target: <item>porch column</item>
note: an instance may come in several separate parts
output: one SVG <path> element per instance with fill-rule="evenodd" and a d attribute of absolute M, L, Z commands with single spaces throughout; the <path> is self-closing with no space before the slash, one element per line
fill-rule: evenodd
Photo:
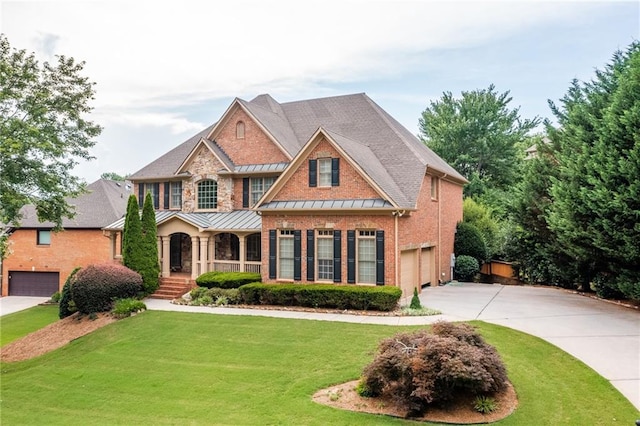
<path fill-rule="evenodd" d="M 198 270 L 197 272 L 198 264 L 198 237 L 196 236 L 191 236 L 192 247 L 191 250 L 192 255 L 191 264 L 191 278 L 195 280 L 198 276 Z"/>
<path fill-rule="evenodd" d="M 116 232 L 112 231 L 109 232 L 110 243 L 111 255 L 111 259 L 115 261 L 116 259 L 116 244 L 117 240 L 116 236 L 117 236 Z"/>
<path fill-rule="evenodd" d="M 162 259 L 162 277 L 170 277 L 170 236 L 163 236 L 161 237 L 162 247 L 161 255 Z"/>
<path fill-rule="evenodd" d="M 246 251 L 246 235 L 242 235 L 244 236 L 239 237 L 239 250 L 240 272 L 247 272 L 245 271 Z"/>
<path fill-rule="evenodd" d="M 215 235 L 214 237 L 213 235 L 208 238 L 209 242 L 208 247 L 209 258 L 208 267 L 208 271 L 214 271 L 215 269 Z"/>
<path fill-rule="evenodd" d="M 207 263 L 208 255 L 208 242 L 209 238 L 207 237 L 200 237 L 200 272 L 201 274 L 208 271 Z"/>

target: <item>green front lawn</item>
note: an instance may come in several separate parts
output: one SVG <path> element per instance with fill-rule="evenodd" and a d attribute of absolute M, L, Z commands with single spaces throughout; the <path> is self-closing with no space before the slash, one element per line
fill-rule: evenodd
<path fill-rule="evenodd" d="M 400 419 L 343 411 L 313 403 L 310 396 L 318 389 L 357 378 L 364 365 L 369 362 L 380 339 L 411 328 L 314 321 L 150 311 L 112 324 L 40 358 L 13 364 L 2 364 L 0 420 L 2 424 L 217 424 L 238 425 L 285 424 L 304 425 L 411 424 Z M 633 424 L 638 414 L 631 404 L 606 381 L 581 363 L 542 340 L 498 326 L 477 322 L 486 338 L 502 352 L 520 400 L 520 408 L 499 425 L 588 425 Z"/>
<path fill-rule="evenodd" d="M 58 316 L 59 310 L 58 305 L 40 305 L 28 309 L 3 316 L 0 316 L 0 346 L 4 345 L 24 336 L 58 320 Z"/>

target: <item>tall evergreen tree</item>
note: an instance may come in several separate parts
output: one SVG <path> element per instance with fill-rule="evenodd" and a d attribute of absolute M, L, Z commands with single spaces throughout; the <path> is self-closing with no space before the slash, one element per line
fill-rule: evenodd
<path fill-rule="evenodd" d="M 527 136 L 528 132 L 538 125 L 539 121 L 537 117 L 532 120 L 520 119 L 519 108 L 512 109 L 508 106 L 512 100 L 508 92 L 497 93 L 493 84 L 488 89 L 462 92 L 462 98 L 454 98 L 451 92 L 445 92 L 441 99 L 430 103 L 429 107 L 423 112 L 419 122 L 422 141 L 470 181 L 464 190 L 466 196 L 480 197 L 491 191 L 508 190 L 517 179 L 520 162 L 519 145 Z"/>
<path fill-rule="evenodd" d="M 142 251 L 141 247 L 142 239 L 142 234 L 139 209 L 136 196 L 132 194 L 129 196 L 123 231 L 122 251 L 123 265 L 139 273 L 140 263 L 140 255 Z"/>
<path fill-rule="evenodd" d="M 553 200 L 548 219 L 550 227 L 556 234 L 559 243 L 568 255 L 574 257 L 581 268 L 581 277 L 585 285 L 593 279 L 597 282 L 603 295 L 621 295 L 640 300 L 640 196 L 640 43 L 635 42 L 624 52 L 615 53 L 611 62 L 602 70 L 597 71 L 595 79 L 588 83 L 573 82 L 560 107 L 551 106 L 560 126 L 556 129 L 549 127 L 550 138 L 559 144 L 558 156 L 558 178 L 553 180 L 551 192 Z"/>
<path fill-rule="evenodd" d="M 145 291 L 150 294 L 154 292 L 159 287 L 159 268 L 158 255 L 157 232 L 153 200 L 150 193 L 147 192 L 143 206 L 141 222 L 142 239 L 141 250 L 142 264 L 141 269 L 137 271 L 142 275 Z"/>

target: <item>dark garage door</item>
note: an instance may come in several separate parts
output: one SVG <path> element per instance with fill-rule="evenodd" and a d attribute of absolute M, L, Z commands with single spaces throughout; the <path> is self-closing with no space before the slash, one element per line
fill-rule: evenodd
<path fill-rule="evenodd" d="M 49 297 L 59 289 L 59 272 L 29 272 L 9 271 L 9 296 L 36 296 Z"/>

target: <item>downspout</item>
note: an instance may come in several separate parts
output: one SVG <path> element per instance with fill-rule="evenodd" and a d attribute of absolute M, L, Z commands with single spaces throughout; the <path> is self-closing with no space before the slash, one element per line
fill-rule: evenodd
<path fill-rule="evenodd" d="M 405 214 L 405 210 L 399 210 L 391 212 L 395 220 L 394 224 L 395 228 L 395 245 L 394 243 L 395 254 L 394 256 L 396 260 L 395 265 L 395 278 L 396 286 L 399 286 L 399 273 L 400 267 L 398 266 L 399 246 L 399 239 L 398 235 L 399 223 L 399 217 L 401 217 Z"/>
<path fill-rule="evenodd" d="M 442 237 L 441 239 L 442 231 L 441 211 L 442 205 L 442 195 L 441 184 L 442 180 L 448 175 L 444 174 L 438 181 L 438 284 L 442 283 L 443 274 L 442 269 Z M 449 278 L 452 279 L 452 277 Z"/>
<path fill-rule="evenodd" d="M 398 260 L 399 256 L 398 248 L 399 250 L 398 227 L 398 220 L 399 212 L 395 211 L 391 214 L 394 216 L 395 222 L 395 254 L 394 256 L 396 260 L 395 263 L 395 286 L 400 287 L 399 276 L 399 269 L 400 269 Z"/>

